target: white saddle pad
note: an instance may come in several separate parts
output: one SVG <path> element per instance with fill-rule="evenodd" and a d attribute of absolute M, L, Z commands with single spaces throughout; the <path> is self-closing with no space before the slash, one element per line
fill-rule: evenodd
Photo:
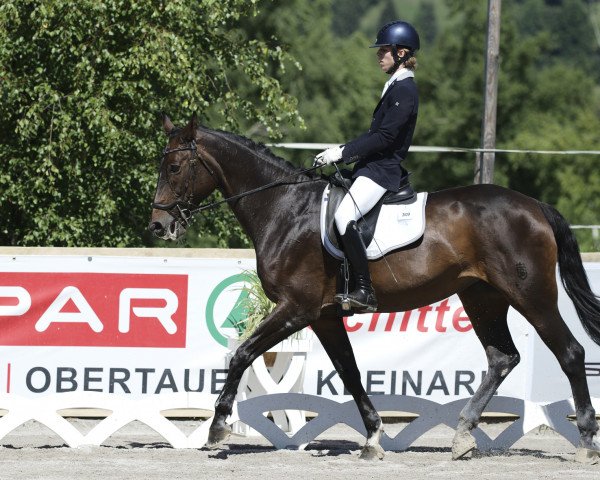
<path fill-rule="evenodd" d="M 372 260 L 380 258 L 391 251 L 413 243 L 422 236 L 425 228 L 425 211 L 427 192 L 417 193 L 417 200 L 412 204 L 383 205 L 379 215 L 373 239 L 367 249 L 367 259 Z M 322 243 L 326 250 L 337 259 L 343 260 L 344 256 L 343 252 L 331 243 L 327 234 L 326 215 L 329 198 L 329 186 L 324 191 L 322 199 L 320 222 Z"/>

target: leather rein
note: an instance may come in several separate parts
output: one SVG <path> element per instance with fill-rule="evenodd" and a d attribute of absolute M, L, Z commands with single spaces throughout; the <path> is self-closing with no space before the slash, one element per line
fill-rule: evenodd
<path fill-rule="evenodd" d="M 163 150 L 163 154 L 161 160 L 161 165 L 165 162 L 166 156 L 172 153 L 182 151 L 192 151 L 192 156 L 189 162 L 191 169 L 191 175 L 187 176 L 183 194 L 178 194 L 168 179 L 169 187 L 176 198 L 173 202 L 166 204 L 156 203 L 152 202 L 151 207 L 155 209 L 166 211 L 185 227 L 189 226 L 191 218 L 197 213 L 250 195 L 255 194 L 274 187 L 289 184 L 284 180 L 321 168 L 321 166 L 314 166 L 300 170 L 277 180 L 251 190 L 217 201 L 202 205 L 194 205 L 191 201 L 193 193 L 190 190 L 190 186 L 194 181 L 196 177 L 196 168 L 198 159 L 218 185 L 219 182 L 214 172 L 202 157 L 198 155 L 196 140 L 192 140 L 189 144 L 175 148 L 170 149 L 167 147 Z"/>

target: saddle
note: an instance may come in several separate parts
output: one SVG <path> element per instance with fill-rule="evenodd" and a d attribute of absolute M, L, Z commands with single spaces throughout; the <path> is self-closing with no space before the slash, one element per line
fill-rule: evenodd
<path fill-rule="evenodd" d="M 365 246 L 369 246 L 373 239 L 378 218 L 383 205 L 407 205 L 415 203 L 418 197 L 406 177 L 398 192 L 387 191 L 376 205 L 367 213 L 357 221 L 357 226 Z M 352 184 L 351 172 L 347 170 L 341 170 L 329 177 L 330 186 L 328 202 L 325 214 L 325 224 L 327 227 L 326 235 L 333 246 L 338 249 L 342 250 L 339 234 L 335 225 L 334 216 L 337 209 L 343 198 Z"/>
<path fill-rule="evenodd" d="M 398 193 L 388 191 L 374 207 L 362 218 L 357 223 L 360 235 L 365 245 L 368 260 L 375 260 L 394 250 L 412 245 L 417 245 L 423 235 L 425 227 L 425 209 L 427 197 L 427 192 L 415 193 L 406 178 Z M 330 183 L 323 191 L 320 221 L 322 242 L 325 250 L 335 258 L 342 261 L 337 281 L 337 291 L 345 294 L 354 289 L 354 279 L 342 249 L 339 234 L 335 225 L 334 216 L 340 203 L 350 187 L 352 182 L 349 171 L 343 169 L 344 174 L 336 173 L 329 178 Z M 353 311 L 343 310 L 341 306 L 337 304 L 338 315 L 343 316 L 353 315 Z"/>

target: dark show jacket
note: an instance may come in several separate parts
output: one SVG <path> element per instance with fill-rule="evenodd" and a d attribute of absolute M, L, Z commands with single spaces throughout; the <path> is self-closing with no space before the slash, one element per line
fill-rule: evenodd
<path fill-rule="evenodd" d="M 418 90 L 413 78 L 409 77 L 391 84 L 375 108 L 370 128 L 368 132 L 345 144 L 342 156 L 344 163 L 349 164 L 357 161 L 353 170 L 353 178 L 360 176 L 366 176 L 381 186 L 391 191 L 397 192 L 402 180 L 409 174 L 400 164 L 406 157 L 413 135 L 416 124 L 418 111 Z"/>

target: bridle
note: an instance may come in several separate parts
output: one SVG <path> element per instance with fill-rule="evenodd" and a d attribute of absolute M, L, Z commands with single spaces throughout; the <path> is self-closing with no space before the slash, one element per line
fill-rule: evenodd
<path fill-rule="evenodd" d="M 169 149 L 167 146 L 163 151 L 161 162 L 161 167 L 164 163 L 167 155 L 175 152 L 184 151 L 193 151 L 192 157 L 188 160 L 190 165 L 191 174 L 187 176 L 183 194 L 179 194 L 172 185 L 169 176 L 168 181 L 169 187 L 175 197 L 174 201 L 168 204 L 152 203 L 151 208 L 165 211 L 169 214 L 184 227 L 188 227 L 194 214 L 240 198 L 260 192 L 276 186 L 290 184 L 284 180 L 321 168 L 321 165 L 316 165 L 298 171 L 262 186 L 224 199 L 207 204 L 201 205 L 195 205 L 192 201 L 193 193 L 190 188 L 196 178 L 197 173 L 196 168 L 198 161 L 204 166 L 217 185 L 219 184 L 218 178 L 210 167 L 202 157 L 198 155 L 196 142 L 193 139 L 189 144 L 175 148 Z"/>
<path fill-rule="evenodd" d="M 169 149 L 167 146 L 163 151 L 161 162 L 161 167 L 169 154 L 182 151 L 191 151 L 192 155 L 188 162 L 190 166 L 190 173 L 186 177 L 185 183 L 182 194 L 177 192 L 172 183 L 170 176 L 167 171 L 167 180 L 169 187 L 176 199 L 172 202 L 167 204 L 151 203 L 152 208 L 160 210 L 166 211 L 185 227 L 190 224 L 190 220 L 194 213 L 196 205 L 192 204 L 193 192 L 191 187 L 196 179 L 197 172 L 196 168 L 199 160 L 206 169 L 213 179 L 217 182 L 217 178 L 214 172 L 202 157 L 198 155 L 196 142 L 193 138 L 189 144 Z"/>

